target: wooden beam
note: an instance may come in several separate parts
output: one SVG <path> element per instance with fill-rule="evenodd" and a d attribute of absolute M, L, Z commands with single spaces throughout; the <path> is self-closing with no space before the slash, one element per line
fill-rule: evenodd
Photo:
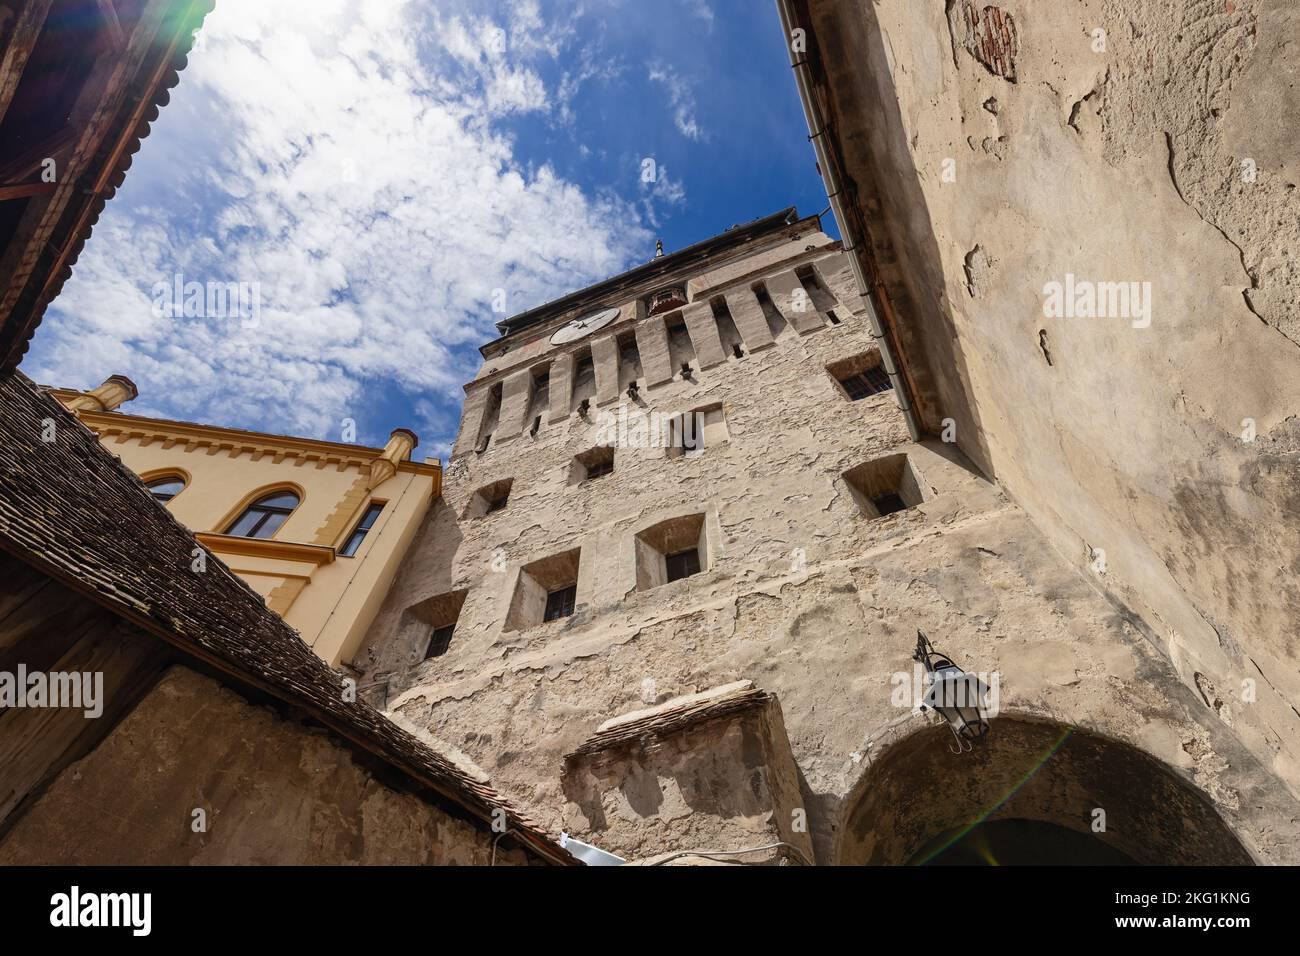
<path fill-rule="evenodd" d="M 0 183 L 17 183 L 35 174 L 47 158 L 57 158 L 74 142 L 75 134 L 72 125 L 65 125 L 30 148 L 0 164 Z M 62 178 L 61 171 L 56 168 L 56 181 Z"/>
<path fill-rule="evenodd" d="M 54 183 L 37 182 L 24 184 L 6 185 L 0 184 L 0 201 L 4 201 L 52 194 L 56 189 L 58 184 Z"/>
<path fill-rule="evenodd" d="M 122 49 L 125 45 L 126 37 L 116 12 L 113 0 L 96 0 L 96 4 L 106 31 L 112 43 L 114 49 Z"/>
<path fill-rule="evenodd" d="M 4 117 L 16 91 L 27 62 L 39 36 L 51 4 L 53 0 L 27 0 L 21 6 L 16 23 L 6 45 L 0 53 L 0 121 Z"/>

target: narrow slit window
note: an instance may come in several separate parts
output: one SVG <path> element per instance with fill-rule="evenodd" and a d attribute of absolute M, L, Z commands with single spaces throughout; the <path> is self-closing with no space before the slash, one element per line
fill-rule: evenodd
<path fill-rule="evenodd" d="M 340 556 L 349 557 L 354 556 L 374 524 L 383 509 L 383 504 L 376 502 L 370 504 L 355 528 L 340 551 Z"/>

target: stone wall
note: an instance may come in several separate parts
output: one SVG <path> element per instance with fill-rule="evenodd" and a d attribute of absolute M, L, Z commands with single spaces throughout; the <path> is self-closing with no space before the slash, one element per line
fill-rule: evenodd
<path fill-rule="evenodd" d="M 813 39 L 836 143 L 865 218 L 929 429 L 951 417 L 960 448 L 1025 510 L 1061 553 L 1146 628 L 1181 678 L 1293 792 L 1300 792 L 1300 661 L 1295 621 L 1300 617 L 1300 341 L 1296 321 L 1300 284 L 1294 252 L 1300 233 L 1295 130 L 1300 123 L 1293 51 L 1300 40 L 1300 9 L 1286 0 L 1070 0 L 989 4 L 955 0 L 809 1 Z M 1149 283 L 1149 314 L 1049 315 L 1051 283 Z"/>
<path fill-rule="evenodd" d="M 636 403 L 671 413 L 721 403 L 729 438 L 693 456 L 669 456 L 664 449 L 616 447 L 614 474 L 575 483 L 572 459 L 597 444 L 598 412 L 547 419 L 538 431 L 452 458 L 442 500 L 430 514 L 358 660 L 379 703 L 471 755 L 503 791 L 543 821 L 626 857 L 660 849 L 641 826 L 584 829 L 561 784 L 562 761 L 610 717 L 745 678 L 780 700 L 819 862 L 831 862 L 843 816 L 882 739 L 928 726 L 894 693 L 894 674 L 909 674 L 918 627 L 969 670 L 1000 673 L 1003 709 L 1068 725 L 1081 724 L 1152 755 L 1221 813 L 1252 854 L 1261 859 L 1290 859 L 1295 800 L 1277 794 L 1274 780 L 1152 647 L 1143 626 L 1057 553 L 1020 508 L 1008 501 L 954 446 L 935 439 L 913 445 L 890 392 L 852 402 L 825 368 L 873 348 L 862 310 L 841 284 L 833 283 L 843 321 L 800 331 L 781 322 L 773 345 L 719 363 L 641 390 Z M 657 587 L 637 588 L 638 534 L 688 516 L 698 516 L 710 556 L 702 573 Z M 575 615 L 535 626 L 506 627 L 522 574 L 561 574 L 537 563 L 580 549 Z M 861 497 L 843 476 L 865 462 L 904 453 L 919 503 L 883 518 L 866 518 Z M 728 277 L 719 287 L 692 281 L 694 294 L 815 262 L 829 276 L 847 273 L 837 250 L 816 245 L 750 271 L 740 262 L 714 271 Z M 422 661 L 435 609 L 466 592 L 447 653 Z M 476 491 L 513 478 L 507 506 L 477 518 Z M 720 826 L 690 833 L 710 850 L 731 836 Z M 547 355 L 535 342 L 509 348 L 526 365 Z M 633 404 L 623 395 L 605 408 Z"/>
<path fill-rule="evenodd" d="M 0 841 L 0 865 L 165 865 L 488 864 L 493 862 L 492 835 L 480 826 L 383 781 L 327 733 L 289 719 L 270 707 L 256 706 L 210 678 L 176 665 L 95 750 L 60 773 Z M 524 863 L 526 858 L 505 841 L 494 857 L 497 865 Z M 196 811 L 202 811 L 203 829 L 198 831 Z"/>

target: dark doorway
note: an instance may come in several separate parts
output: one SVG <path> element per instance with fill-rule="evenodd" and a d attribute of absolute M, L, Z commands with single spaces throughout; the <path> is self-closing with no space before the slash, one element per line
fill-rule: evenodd
<path fill-rule="evenodd" d="M 1135 862 L 1120 850 L 1099 841 L 1092 836 L 1057 824 L 1033 820 L 1007 819 L 984 822 L 970 828 L 962 828 L 946 833 L 927 844 L 909 863 L 913 865 L 940 866 L 1052 866 L 1059 865 L 1082 866 L 1098 865 L 1113 866 L 1133 866 Z"/>

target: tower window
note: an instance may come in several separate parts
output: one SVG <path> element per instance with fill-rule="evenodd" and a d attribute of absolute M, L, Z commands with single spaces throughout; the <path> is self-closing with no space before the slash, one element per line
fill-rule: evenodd
<path fill-rule="evenodd" d="M 826 367 L 828 372 L 840 386 L 846 396 L 853 401 L 858 401 L 879 393 L 892 389 L 892 382 L 883 366 L 880 352 L 874 349 L 869 352 L 833 363 Z"/>
<path fill-rule="evenodd" d="M 851 400 L 857 401 L 892 388 L 890 380 L 883 368 L 876 366 L 864 372 L 849 376 L 840 380 L 840 384 L 848 394 Z"/>
<path fill-rule="evenodd" d="M 598 446 L 574 457 L 570 469 L 569 484 L 578 484 L 613 474 L 615 466 L 615 449 L 610 446 Z"/>
<path fill-rule="evenodd" d="M 912 508 L 922 503 L 927 497 L 926 487 L 906 453 L 899 453 L 863 463 L 843 473 L 843 477 L 862 515 L 868 518 L 880 518 Z"/>
<path fill-rule="evenodd" d="M 465 519 L 479 518 L 503 510 L 508 503 L 513 483 L 513 478 L 506 478 L 481 487 L 473 495 L 463 515 Z"/>
<path fill-rule="evenodd" d="M 451 623 L 434 629 L 424 655 L 425 660 L 444 655 L 447 650 L 455 630 L 455 624 Z"/>
<path fill-rule="evenodd" d="M 577 606 L 576 598 L 581 554 L 581 549 L 574 549 L 534 561 L 520 568 L 504 627 L 505 631 L 522 631 L 575 614 Z"/>
<path fill-rule="evenodd" d="M 709 568 L 709 545 L 706 521 L 703 512 L 670 518 L 659 522 L 637 533 L 634 539 L 637 590 L 647 590 L 697 574 Z"/>
<path fill-rule="evenodd" d="M 380 502 L 373 502 L 367 508 L 361 519 L 338 554 L 348 557 L 354 556 L 385 506 Z"/>
<path fill-rule="evenodd" d="M 182 491 L 186 485 L 184 479 L 177 476 L 167 476 L 154 479 L 147 483 L 147 487 L 154 499 L 160 503 L 165 503 L 169 501 Z"/>
<path fill-rule="evenodd" d="M 576 594 L 576 583 L 548 593 L 543 621 L 547 622 L 570 616 L 574 613 Z"/>
<path fill-rule="evenodd" d="M 468 590 L 459 590 L 438 595 L 427 599 L 407 609 L 402 622 L 403 633 L 413 632 L 412 643 L 422 654 L 422 659 L 427 660 L 444 655 L 450 646 Z"/>
<path fill-rule="evenodd" d="M 715 404 L 676 416 L 671 420 L 667 457 L 692 457 L 703 453 L 706 447 L 715 447 L 728 441 L 729 434 L 722 404 Z"/>
<path fill-rule="evenodd" d="M 890 492 L 870 499 L 881 517 L 900 511 L 905 510 L 908 506 L 899 494 Z"/>
<path fill-rule="evenodd" d="M 484 410 L 475 451 L 480 454 L 484 453 L 490 445 L 495 431 L 499 423 L 500 412 L 503 390 L 502 383 L 498 382 L 491 387 L 485 400 Z"/>
<path fill-rule="evenodd" d="M 263 539 L 271 539 L 279 528 L 300 502 L 298 495 L 292 492 L 277 492 L 260 498 L 247 508 L 224 532 L 229 535 Z"/>
<path fill-rule="evenodd" d="M 698 549 L 694 547 L 665 557 L 667 582 L 672 582 L 699 573 L 700 569 L 699 554 Z"/>

